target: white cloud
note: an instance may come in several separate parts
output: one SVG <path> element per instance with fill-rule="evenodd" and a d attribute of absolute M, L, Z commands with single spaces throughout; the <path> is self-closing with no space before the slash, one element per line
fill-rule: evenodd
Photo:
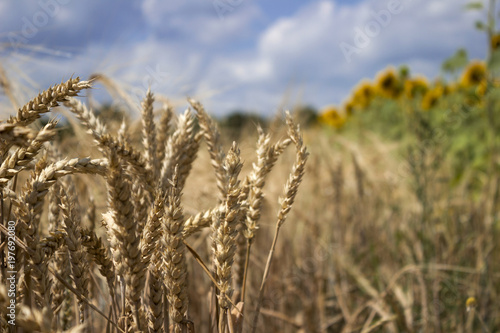
<path fill-rule="evenodd" d="M 210 1 L 201 0 L 177 1 L 144 0 L 140 6 L 146 26 L 152 31 L 146 38 L 96 41 L 92 39 L 81 53 L 70 59 L 45 59 L 46 67 L 35 65 L 25 67 L 30 75 L 44 78 L 43 86 L 53 83 L 74 74 L 102 72 L 122 82 L 145 89 L 144 84 L 151 76 L 151 70 L 159 72 L 160 80 L 153 80 L 153 90 L 177 100 L 184 100 L 187 95 L 200 98 L 210 111 L 220 114 L 237 108 L 272 113 L 282 104 L 285 94 L 291 92 L 290 99 L 292 103 L 300 98 L 303 103 L 309 103 L 319 107 L 344 100 L 352 87 L 363 77 L 371 77 L 389 64 L 408 64 L 412 70 L 432 77 L 438 73 L 441 62 L 461 47 L 466 47 L 474 57 L 484 56 L 485 39 L 472 27 L 479 14 L 462 11 L 465 0 L 419 1 L 403 0 L 401 13 L 391 15 L 390 23 L 380 27 L 379 33 L 369 39 L 369 43 L 352 54 L 348 63 L 339 45 L 343 42 L 356 46 L 354 38 L 358 28 L 362 31 L 369 22 L 375 22 L 374 13 L 386 10 L 389 1 L 366 0 L 350 5 L 341 5 L 333 1 L 308 1 L 293 15 L 280 18 L 260 31 L 255 31 L 254 23 L 260 19 L 262 13 L 256 2 L 246 1 L 220 19 Z M 74 21 L 81 31 L 88 24 L 91 11 L 87 10 L 83 17 Z M 58 20 L 65 21 L 74 16 L 62 11 Z"/>
<path fill-rule="evenodd" d="M 474 22 L 478 17 L 478 13 L 470 13 L 463 10 L 463 1 L 445 0 L 439 2 L 402 0 L 400 9 L 396 14 L 392 14 L 386 26 L 380 26 L 380 32 L 369 40 L 369 45 L 361 48 L 351 56 L 351 62 L 347 61 L 339 46 L 342 41 L 355 46 L 353 36 L 356 29 L 364 29 L 369 21 L 375 22 L 374 12 L 388 9 L 387 4 L 391 1 L 384 2 L 372 0 L 349 6 L 340 6 L 331 1 L 319 1 L 307 4 L 293 16 L 279 19 L 261 33 L 257 47 L 251 55 L 237 56 L 233 58 L 225 57 L 212 64 L 216 70 L 210 71 L 205 81 L 229 83 L 233 81 L 237 87 L 242 83 L 251 83 L 249 96 L 258 89 L 276 94 L 263 100 L 255 99 L 251 101 L 260 110 L 272 110 L 280 104 L 283 93 L 291 81 L 296 88 L 303 89 L 302 101 L 319 106 L 332 103 L 338 103 L 346 97 L 352 87 L 363 77 L 372 77 L 380 70 L 390 64 L 398 65 L 405 64 L 409 65 L 413 72 L 435 77 L 439 73 L 441 62 L 462 46 L 471 50 L 473 56 L 484 56 L 484 52 L 478 50 L 478 46 L 485 45 L 481 35 L 473 29 Z M 216 76 L 223 72 L 224 80 Z M 238 90 L 240 95 L 246 93 Z"/>
<path fill-rule="evenodd" d="M 170 36 L 177 33 L 181 38 L 185 38 L 186 43 L 198 42 L 207 45 L 219 44 L 229 40 L 238 38 L 243 34 L 248 33 L 249 26 L 260 14 L 259 7 L 253 2 L 245 1 L 228 7 L 230 11 L 219 11 L 214 5 L 214 1 L 200 0 L 178 1 L 145 0 L 142 5 L 143 14 L 153 29 L 160 35 Z"/>

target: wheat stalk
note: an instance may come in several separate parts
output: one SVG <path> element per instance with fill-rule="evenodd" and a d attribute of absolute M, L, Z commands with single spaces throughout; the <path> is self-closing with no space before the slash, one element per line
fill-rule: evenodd
<path fill-rule="evenodd" d="M 0 65 L 0 86 L 4 92 L 5 94 L 9 99 L 12 105 L 15 109 L 19 108 L 17 100 L 15 96 L 14 89 L 12 82 L 7 75 L 7 74 L 3 66 Z"/>
<path fill-rule="evenodd" d="M 280 201 L 280 207 L 277 218 L 275 234 L 264 271 L 262 280 L 257 300 L 257 303 L 252 323 L 252 332 L 256 331 L 260 311 L 262 304 L 262 300 L 264 293 L 264 288 L 266 284 L 269 273 L 270 266 L 273 258 L 281 226 L 283 225 L 294 202 L 299 186 L 302 181 L 303 176 L 305 172 L 305 167 L 308 155 L 307 150 L 303 143 L 302 137 L 300 133 L 299 127 L 295 125 L 288 111 L 286 114 L 286 120 L 288 127 L 288 134 L 290 138 L 296 146 L 296 158 L 288 179 L 284 187 L 284 194 Z"/>

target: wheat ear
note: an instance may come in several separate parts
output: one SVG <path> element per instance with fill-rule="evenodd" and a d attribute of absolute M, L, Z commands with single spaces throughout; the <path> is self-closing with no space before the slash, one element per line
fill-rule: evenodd
<path fill-rule="evenodd" d="M 240 151 L 234 142 L 223 163 L 223 168 L 227 178 L 227 182 L 225 186 L 227 193 L 224 203 L 224 211 L 215 213 L 212 226 L 212 249 L 214 272 L 214 276 L 216 280 L 219 293 L 218 301 L 220 308 L 219 331 L 224 332 L 227 325 L 228 311 L 230 304 L 229 300 L 232 295 L 232 269 L 234 257 L 236 250 L 236 241 L 240 204 L 238 200 L 240 193 L 240 182 L 238 178 L 242 165 L 240 158 Z"/>
<path fill-rule="evenodd" d="M 169 180 L 173 178 L 174 169 L 177 168 L 178 176 L 178 186 L 182 189 L 191 169 L 192 164 L 196 157 L 201 137 L 196 135 L 194 131 L 195 122 L 190 110 L 188 108 L 185 113 L 179 116 L 177 128 L 173 135 L 169 139 L 166 148 L 166 155 L 164 159 L 160 177 L 163 190 L 167 190 L 169 185 Z"/>
<path fill-rule="evenodd" d="M 47 112 L 52 108 L 58 106 L 60 102 L 65 102 L 70 96 L 76 96 L 83 89 L 91 88 L 90 81 L 80 81 L 79 77 L 70 79 L 64 83 L 58 84 L 44 91 L 17 111 L 17 117 L 12 117 L 7 121 L 10 123 L 22 126 L 28 125 L 40 117 L 40 115 Z"/>
<path fill-rule="evenodd" d="M 45 260 L 45 255 L 38 246 L 38 221 L 43 207 L 44 199 L 50 187 L 62 176 L 73 173 L 104 173 L 106 169 L 105 162 L 101 160 L 80 159 L 64 160 L 48 165 L 46 161 L 42 158 L 38 162 L 31 178 L 27 181 L 27 185 L 23 190 L 20 196 L 19 200 L 12 200 L 16 206 L 16 215 L 19 222 L 19 231 L 26 240 L 28 245 L 35 255 L 29 256 L 33 263 L 35 277 L 37 280 L 37 293 L 39 302 L 45 306 L 51 304 L 49 292 L 51 284 L 47 270 L 47 263 Z"/>
<path fill-rule="evenodd" d="M 26 127 L 18 126 L 16 124 L 4 123 L 0 125 L 0 155 L 2 158 L 2 162 L 9 149 L 14 145 L 22 147 L 26 147 L 28 142 L 36 136 L 36 132 Z"/>
<path fill-rule="evenodd" d="M 98 265 L 100 274 L 106 279 L 110 294 L 114 299 L 115 283 L 115 267 L 113 263 L 112 258 L 110 257 L 108 248 L 104 245 L 102 240 L 97 236 L 93 230 L 89 229 L 81 229 L 82 239 L 82 244 L 86 249 L 91 256 L 94 262 Z"/>
<path fill-rule="evenodd" d="M 221 204 L 220 206 L 201 212 L 191 217 L 186 220 L 183 232 L 183 238 L 186 238 L 198 232 L 212 224 L 213 216 L 219 211 L 224 210 L 224 208 Z"/>
<path fill-rule="evenodd" d="M 147 221 L 144 228 L 142 232 L 141 243 L 141 247 L 143 254 L 143 260 L 146 267 L 153 265 L 152 258 L 155 252 L 158 251 L 159 242 L 162 236 L 162 220 L 165 213 L 165 206 L 166 196 L 161 193 L 157 193 L 155 201 L 153 207 L 150 211 Z"/>
<path fill-rule="evenodd" d="M 202 105 L 198 102 L 189 98 L 189 102 L 193 108 L 197 111 L 199 122 L 201 128 L 207 145 L 211 160 L 212 165 L 215 170 L 217 184 L 220 195 L 220 200 L 223 201 L 226 196 L 226 175 L 223 168 L 224 152 L 223 154 L 222 145 L 220 141 L 220 133 L 214 120 L 210 118 Z"/>
<path fill-rule="evenodd" d="M 187 286 L 187 268 L 185 254 L 185 248 L 182 235 L 184 221 L 183 212 L 180 201 L 181 195 L 177 180 L 177 173 L 174 171 L 174 176 L 170 187 L 168 191 L 167 200 L 166 212 L 163 225 L 163 274 L 167 291 L 167 295 L 170 306 L 169 309 L 169 315 L 173 323 L 173 332 L 178 333 L 182 332 L 185 327 L 184 321 L 188 307 Z"/>
<path fill-rule="evenodd" d="M 77 218 L 72 201 L 64 190 L 61 189 L 61 202 L 60 206 L 63 219 L 63 224 L 66 235 L 65 239 L 69 252 L 69 257 L 71 265 L 72 279 L 75 285 L 75 289 L 82 295 L 87 298 L 88 296 L 88 286 L 89 282 L 88 273 L 88 264 L 86 254 L 83 250 L 80 228 L 81 230 L 80 222 Z M 86 305 L 82 300 L 78 299 L 79 315 L 79 321 L 82 325 L 88 317 L 88 309 Z"/>
<path fill-rule="evenodd" d="M 64 243 L 54 254 L 54 267 L 59 273 L 65 279 L 70 277 L 70 270 L 68 248 Z M 56 316 L 61 311 L 62 305 L 65 299 L 65 287 L 60 283 L 56 280 L 53 284 L 52 295 L 53 293 L 52 302 L 52 310 Z M 61 230 L 57 233 L 64 234 Z"/>
<path fill-rule="evenodd" d="M 152 259 L 152 263 L 150 267 L 150 273 L 148 282 L 149 284 L 149 301 L 148 305 L 149 309 L 148 314 L 148 324 L 150 332 L 162 332 L 164 318 L 163 305 L 164 286 L 162 282 L 160 273 L 160 269 L 157 258 L 153 257 Z"/>
<path fill-rule="evenodd" d="M 33 161 L 33 160 L 40 150 L 43 144 L 52 138 L 56 134 L 53 130 L 58 122 L 51 120 L 39 131 L 34 139 L 30 141 L 27 147 L 22 147 L 18 149 L 4 160 L 0 167 L 0 189 L 6 186 L 7 183 L 16 175 L 27 167 L 29 163 Z"/>
<path fill-rule="evenodd" d="M 160 161 L 157 157 L 156 127 L 154 122 L 153 105 L 154 101 L 154 97 L 149 88 L 145 97 L 141 104 L 142 124 L 143 143 L 145 154 L 146 166 L 147 170 L 153 174 L 153 179 L 157 179 L 156 173 L 158 173 L 160 169 Z"/>
<path fill-rule="evenodd" d="M 165 157 L 166 147 L 168 136 L 171 121 L 173 117 L 173 110 L 171 106 L 167 104 L 164 104 L 161 110 L 160 120 L 159 123 L 157 135 L 157 158 L 162 164 Z"/>
<path fill-rule="evenodd" d="M 137 234 L 136 225 L 134 217 L 134 209 L 131 199 L 131 181 L 127 174 L 123 171 L 123 167 L 115 151 L 109 152 L 109 174 L 107 178 L 108 190 L 108 201 L 109 211 L 103 216 L 107 226 L 108 234 L 113 253 L 114 261 L 117 268 L 118 274 L 124 278 L 126 289 L 126 298 L 129 304 L 133 309 L 134 322 L 136 329 L 141 329 L 141 321 L 139 315 L 139 309 L 141 305 L 141 301 L 140 297 L 144 287 L 145 275 L 145 269 L 142 259 L 142 252 L 140 246 L 140 239 Z"/>
<path fill-rule="evenodd" d="M 138 152 L 125 141 L 120 141 L 116 139 L 108 133 L 106 128 L 98 118 L 82 103 L 76 99 L 71 98 L 63 104 L 73 112 L 83 125 L 87 127 L 88 131 L 92 134 L 98 146 L 105 155 L 109 151 L 113 151 L 123 159 L 129 163 L 134 169 L 134 175 L 141 179 L 148 192 L 149 193 L 153 193 L 155 187 L 153 178 L 150 172 L 147 172 L 146 163 L 142 155 Z"/>

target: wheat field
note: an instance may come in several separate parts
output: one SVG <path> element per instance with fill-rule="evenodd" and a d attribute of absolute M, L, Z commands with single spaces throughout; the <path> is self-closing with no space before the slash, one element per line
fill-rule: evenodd
<path fill-rule="evenodd" d="M 498 175 L 473 190 L 466 183 L 451 190 L 446 180 L 451 166 L 441 158 L 439 147 L 411 150 L 407 161 L 398 158 L 398 146 L 367 130 L 362 123 L 349 134 L 317 126 L 300 126 L 301 112 L 288 113 L 264 127 L 253 123 L 237 136 L 212 118 L 199 101 L 189 99 L 186 111 L 178 115 L 170 105 L 157 100 L 152 91 L 145 91 L 137 122 L 124 116 L 92 109 L 82 96 L 97 83 L 112 85 L 97 74 L 87 81 L 74 78 L 46 89 L 0 124 L 1 232 L 0 306 L 2 331 L 9 332 L 448 332 L 494 332 L 500 329 L 498 294 L 500 290 L 499 255 L 497 245 Z M 427 121 L 414 113 L 412 125 L 418 133 L 425 132 Z"/>

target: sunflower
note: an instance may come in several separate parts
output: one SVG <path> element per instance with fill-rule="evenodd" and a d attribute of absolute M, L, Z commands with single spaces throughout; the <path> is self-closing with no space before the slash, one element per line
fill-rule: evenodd
<path fill-rule="evenodd" d="M 346 121 L 345 117 L 341 115 L 338 108 L 334 106 L 330 106 L 323 109 L 319 117 L 319 122 L 334 127 L 338 129 L 342 127 Z"/>
<path fill-rule="evenodd" d="M 487 72 L 486 71 L 486 66 L 484 62 L 480 61 L 476 61 L 469 64 L 465 70 L 461 78 L 461 85 L 465 87 L 471 87 L 475 86 L 479 84 L 486 79 Z"/>
<path fill-rule="evenodd" d="M 478 97 L 484 97 L 486 94 L 488 89 L 488 85 L 486 80 L 484 80 L 476 87 L 475 92 Z"/>
<path fill-rule="evenodd" d="M 492 36 L 491 41 L 491 49 L 494 50 L 495 50 L 500 47 L 500 34 L 496 34 Z"/>
<path fill-rule="evenodd" d="M 466 301 L 466 308 L 467 312 L 471 311 L 473 309 L 477 306 L 477 301 L 475 297 L 468 297 Z"/>
<path fill-rule="evenodd" d="M 444 90 L 441 86 L 434 86 L 433 88 L 427 91 L 423 97 L 422 101 L 421 106 L 423 110 L 429 110 L 434 107 L 438 103 L 439 99 L 443 96 Z"/>
<path fill-rule="evenodd" d="M 402 85 L 399 78 L 396 74 L 395 68 L 390 67 L 385 71 L 379 74 L 377 78 L 376 85 L 378 92 L 383 96 L 389 98 L 395 98 L 399 97 L 399 96 L 402 91 Z"/>
<path fill-rule="evenodd" d="M 412 99 L 419 95 L 423 95 L 427 92 L 429 88 L 429 84 L 426 78 L 422 76 L 421 76 L 416 77 L 411 79 L 405 80 L 404 84 L 404 88 L 405 94 L 407 98 Z"/>
<path fill-rule="evenodd" d="M 349 99 L 346 103 L 345 101 L 344 108 L 346 116 L 351 116 L 354 112 L 355 106 L 356 106 L 353 100 L 351 99 Z"/>
<path fill-rule="evenodd" d="M 362 80 L 354 89 L 353 93 L 352 102 L 353 106 L 359 107 L 363 109 L 369 106 L 376 94 L 376 89 L 370 81 L 366 80 Z"/>
<path fill-rule="evenodd" d="M 444 81 L 440 79 L 439 79 L 435 81 L 434 85 L 437 89 L 437 87 L 441 88 L 443 92 L 443 96 L 446 96 L 456 91 L 457 90 L 457 86 L 456 83 L 447 83 Z"/>

